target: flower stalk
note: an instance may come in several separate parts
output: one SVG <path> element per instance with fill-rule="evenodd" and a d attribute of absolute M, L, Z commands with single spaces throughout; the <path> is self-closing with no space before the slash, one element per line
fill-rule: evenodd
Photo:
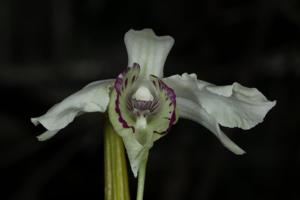
<path fill-rule="evenodd" d="M 137 192 L 137 196 L 136 200 L 143 200 L 144 189 L 145 181 L 146 171 L 147 161 L 148 159 L 147 158 L 141 163 L 140 168 L 138 174 L 138 181 Z"/>
<path fill-rule="evenodd" d="M 105 196 L 104 200 L 130 200 L 130 196 L 128 182 L 128 178 L 124 146 L 121 137 L 116 133 L 108 120 L 106 120 L 104 131 L 104 161 L 105 169 L 104 167 L 105 185 L 104 190 Z"/>

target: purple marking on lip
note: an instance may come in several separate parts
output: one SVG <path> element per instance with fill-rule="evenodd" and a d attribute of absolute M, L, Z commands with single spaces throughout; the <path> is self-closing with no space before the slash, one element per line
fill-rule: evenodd
<path fill-rule="evenodd" d="M 140 66 L 135 62 L 132 67 L 125 69 L 116 79 L 114 87 L 117 95 L 115 102 L 115 110 L 118 115 L 118 120 L 123 128 L 131 128 L 134 134 L 135 132 L 135 128 L 133 125 L 129 125 L 128 123 L 122 115 L 122 111 L 120 105 L 121 98 L 127 99 L 124 103 L 127 112 L 130 112 L 138 114 L 152 113 L 154 117 L 156 117 L 155 112 L 160 105 L 160 103 L 158 99 L 151 101 L 145 101 L 129 99 L 120 95 L 129 95 L 128 90 L 134 83 L 138 78 L 140 71 Z M 160 90 L 165 97 L 163 97 L 162 101 L 167 101 L 165 106 L 169 106 L 169 111 L 164 115 L 166 116 L 161 116 L 163 120 L 168 120 L 167 128 L 163 131 L 157 132 L 159 131 L 153 131 L 158 134 L 163 134 L 168 133 L 171 127 L 175 124 L 176 120 L 176 95 L 172 88 L 166 85 L 162 80 L 155 76 L 150 76 L 155 79 L 151 81 L 157 90 Z"/>
<path fill-rule="evenodd" d="M 169 122 L 168 128 L 164 131 L 160 133 L 156 132 L 156 133 L 160 134 L 164 134 L 169 132 L 170 128 L 175 124 L 176 120 L 176 95 L 173 89 L 166 85 L 162 80 L 158 79 L 159 87 L 160 89 L 165 91 L 167 93 L 165 93 L 169 98 L 171 102 L 170 102 L 169 106 L 172 106 L 173 104 L 173 111 L 174 112 L 168 113 L 172 115 L 170 116 L 172 117 L 168 118 Z"/>
<path fill-rule="evenodd" d="M 160 92 L 164 94 L 166 96 L 161 98 L 163 98 L 162 102 L 163 101 L 171 102 L 166 105 L 167 106 L 168 106 L 170 110 L 168 111 L 167 116 L 165 116 L 162 118 L 169 121 L 168 127 L 163 131 L 153 131 L 158 134 L 163 134 L 168 133 L 171 127 L 175 124 L 176 120 L 176 95 L 173 89 L 171 88 L 167 85 L 159 78 L 154 75 L 150 75 L 150 76 L 152 79 L 152 81 L 151 81 L 155 87 L 156 88 L 160 90 Z"/>
<path fill-rule="evenodd" d="M 129 126 L 127 122 L 122 115 L 120 107 L 120 97 L 123 91 L 127 86 L 128 82 L 128 77 L 127 79 L 126 75 L 133 70 L 138 70 L 137 76 L 139 74 L 140 70 L 140 66 L 136 63 L 135 62 L 131 68 L 129 67 L 124 70 L 116 79 L 115 82 L 114 87 L 116 91 L 117 95 L 115 102 L 115 110 L 119 117 L 118 116 L 118 121 L 121 123 L 123 128 L 131 128 L 134 134 L 135 130 L 134 126 Z M 135 77 L 134 79 L 132 83 L 135 81 Z M 136 75 L 133 75 L 134 78 Z M 125 81 L 124 79 L 125 77 Z M 125 88 L 124 86 L 125 84 Z"/>
<path fill-rule="evenodd" d="M 160 88 L 166 92 L 166 94 L 170 99 L 172 103 L 176 105 L 176 95 L 173 89 L 166 85 L 162 80 L 158 80 Z"/>
<path fill-rule="evenodd" d="M 121 124 L 122 124 L 123 128 L 131 128 L 134 134 L 135 130 L 136 129 L 132 126 L 129 126 L 125 119 L 122 117 L 121 111 L 119 105 L 119 98 L 118 94 L 115 102 L 115 106 L 116 104 L 115 110 L 118 114 L 119 115 L 118 119 Z"/>

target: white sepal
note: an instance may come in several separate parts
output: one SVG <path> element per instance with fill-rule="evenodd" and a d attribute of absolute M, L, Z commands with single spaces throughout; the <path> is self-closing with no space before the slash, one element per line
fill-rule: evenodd
<path fill-rule="evenodd" d="M 113 83 L 114 80 L 105 80 L 93 82 L 89 84 L 77 92 L 71 95 L 65 99 L 61 102 L 55 105 L 47 111 L 47 113 L 39 117 L 31 118 L 32 123 L 36 125 L 41 124 L 48 130 L 46 132 L 38 136 L 38 139 L 41 141 L 46 140 L 54 136 L 61 129 L 62 129 L 72 122 L 77 115 L 87 112 L 105 112 L 107 108 L 109 101 L 109 88 Z"/>
<path fill-rule="evenodd" d="M 163 77 L 163 70 L 164 64 L 169 53 L 174 43 L 174 39 L 169 36 L 156 36 L 152 29 L 145 29 L 138 31 L 130 29 L 126 34 L 124 38 L 128 56 L 128 66 L 132 66 L 134 63 L 138 63 L 141 67 L 141 76 L 144 76 L 146 78 L 151 74 L 161 78 Z"/>

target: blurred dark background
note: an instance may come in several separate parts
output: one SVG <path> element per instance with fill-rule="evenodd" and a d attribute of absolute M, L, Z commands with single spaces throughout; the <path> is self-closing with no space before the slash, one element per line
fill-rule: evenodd
<path fill-rule="evenodd" d="M 29 118 L 43 114 L 48 108 L 92 81 L 115 77 L 127 65 L 127 57 L 123 40 L 124 33 L 130 29 L 153 28 L 158 35 L 172 35 L 176 41 L 165 65 L 165 75 L 180 74 L 184 72 L 197 73 L 199 78 L 217 84 L 230 84 L 235 81 L 250 87 L 256 87 L 271 100 L 277 100 L 277 104 L 265 118 L 265 122 L 248 131 L 237 129 L 224 129 L 228 136 L 248 152 L 244 156 L 236 156 L 223 147 L 213 134 L 201 126 L 190 121 L 181 119 L 168 135 L 157 142 L 151 152 L 148 166 L 145 195 L 144 199 L 171 200 L 195 199 L 208 200 L 241 200 L 284 199 L 293 200 L 300 199 L 299 186 L 299 169 L 300 151 L 298 130 L 299 120 L 299 102 L 300 98 L 298 84 L 300 73 L 300 2 L 296 0 L 260 0 L 248 1 L 226 0 L 208 0 L 195 3 L 187 1 L 125 1 L 91 0 L 43 0 L 0 0 L 0 92 L 1 96 L 0 113 L 0 200 L 103 199 L 103 142 L 102 135 L 103 118 L 99 112 L 81 116 L 54 138 L 45 142 L 38 142 L 35 137 L 44 130 L 40 127 L 33 127 Z M 136 181 L 130 172 L 132 199 L 135 199 Z"/>

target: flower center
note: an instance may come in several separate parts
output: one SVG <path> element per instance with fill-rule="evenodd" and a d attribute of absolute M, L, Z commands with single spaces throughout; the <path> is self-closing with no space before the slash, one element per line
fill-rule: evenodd
<path fill-rule="evenodd" d="M 115 90 L 113 90 L 112 96 L 113 100 L 111 102 L 109 111 L 111 120 L 113 120 L 124 129 L 131 128 L 133 133 L 137 132 L 141 134 L 135 138 L 140 141 L 142 136 L 142 138 L 146 135 L 141 133 L 147 133 L 146 129 L 153 133 L 160 135 L 167 133 L 170 127 L 177 121 L 176 112 L 176 96 L 173 90 L 169 87 L 159 78 L 153 75 L 148 77 L 140 76 L 140 66 L 135 63 L 134 65 L 128 68 L 117 77 L 114 86 Z"/>
<path fill-rule="evenodd" d="M 140 86 L 127 100 L 127 109 L 132 113 L 134 118 L 142 124 L 148 123 L 146 118 L 150 115 L 154 113 L 159 106 L 159 102 L 155 95 L 153 95 L 151 91 L 145 86 Z"/>
<path fill-rule="evenodd" d="M 153 113 L 158 107 L 159 106 L 157 98 L 153 97 L 153 96 L 150 90 L 145 86 L 140 86 L 133 94 L 128 100 L 128 105 L 127 103 L 128 110 L 132 113 L 134 118 L 136 122 L 135 127 L 138 129 L 145 129 L 147 126 L 147 117 Z"/>

